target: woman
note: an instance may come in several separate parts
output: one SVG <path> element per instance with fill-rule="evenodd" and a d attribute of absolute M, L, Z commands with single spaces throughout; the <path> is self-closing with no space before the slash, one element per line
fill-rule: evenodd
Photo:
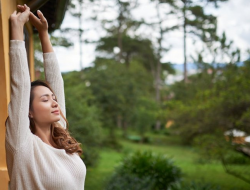
<path fill-rule="evenodd" d="M 14 190 L 83 190 L 84 186 L 86 171 L 85 165 L 79 155 L 83 152 L 75 139 L 71 137 L 67 129 L 67 121 L 65 118 L 65 106 L 63 80 L 59 68 L 56 57 L 49 39 L 47 21 L 40 11 L 37 12 L 40 19 L 35 16 L 26 5 L 22 6 L 18 4 L 19 14 L 15 11 L 10 18 L 11 30 L 10 53 L 11 85 L 11 101 L 8 106 L 8 110 L 9 116 L 6 121 L 6 152 L 8 171 L 10 179 L 9 189 Z M 42 46 L 43 52 L 46 82 L 38 81 L 30 82 L 29 70 L 27 60 L 27 56 L 23 39 L 23 30 L 24 24 L 29 20 L 38 31 Z"/>

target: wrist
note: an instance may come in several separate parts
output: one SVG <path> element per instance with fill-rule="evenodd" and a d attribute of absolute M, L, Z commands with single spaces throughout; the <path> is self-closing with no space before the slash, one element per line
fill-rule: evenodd
<path fill-rule="evenodd" d="M 48 31 L 46 30 L 41 30 L 43 31 L 38 31 L 40 39 L 42 38 L 46 38 L 49 37 Z"/>
<path fill-rule="evenodd" d="M 12 25 L 11 23 L 11 39 L 14 40 L 24 40 L 23 33 L 23 26 L 19 25 Z"/>
<path fill-rule="evenodd" d="M 23 31 L 24 25 L 16 22 L 11 22 L 11 30 L 14 31 Z"/>

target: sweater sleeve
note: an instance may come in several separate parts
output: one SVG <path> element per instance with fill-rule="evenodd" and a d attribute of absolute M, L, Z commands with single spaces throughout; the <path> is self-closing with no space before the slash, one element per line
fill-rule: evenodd
<path fill-rule="evenodd" d="M 29 117 L 28 119 L 29 110 L 30 88 L 31 88 L 29 71 L 26 51 L 25 49 L 25 45 L 24 41 L 16 40 L 10 40 L 10 50 L 9 54 L 10 58 L 10 64 L 11 86 L 11 97 L 10 95 L 11 100 L 8 106 L 8 114 L 9 116 L 6 123 L 6 140 L 12 148 L 12 149 L 16 150 L 20 148 L 29 138 L 28 137 L 31 133 L 29 126 Z"/>
<path fill-rule="evenodd" d="M 43 56 L 44 60 L 45 76 L 47 82 L 48 82 L 55 94 L 61 111 L 65 117 L 66 118 L 65 100 L 64 89 L 64 83 L 60 70 L 58 63 L 57 58 L 54 52 L 50 52 L 48 53 L 44 53 Z M 60 120 L 59 122 L 62 126 L 65 130 L 66 128 L 66 123 L 62 117 L 63 116 L 60 116 Z"/>

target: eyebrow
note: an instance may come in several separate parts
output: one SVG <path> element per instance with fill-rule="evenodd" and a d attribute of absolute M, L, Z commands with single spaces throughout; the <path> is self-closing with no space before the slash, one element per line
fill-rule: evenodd
<path fill-rule="evenodd" d="M 42 94 L 44 95 L 40 96 L 40 98 L 44 96 L 50 96 L 49 94 Z M 56 96 L 53 94 L 52 94 L 50 95 L 52 96 Z"/>

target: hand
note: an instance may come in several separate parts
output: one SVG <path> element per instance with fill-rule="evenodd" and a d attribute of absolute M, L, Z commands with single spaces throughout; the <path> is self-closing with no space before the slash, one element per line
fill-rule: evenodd
<path fill-rule="evenodd" d="M 37 29 L 39 34 L 46 32 L 47 34 L 48 28 L 48 24 L 46 19 L 42 13 L 42 12 L 38 10 L 37 13 L 37 14 L 39 18 L 37 18 L 31 11 L 30 14 L 29 19 L 32 25 Z M 26 11 L 26 7 L 21 5 L 17 5 L 18 9 L 22 12 Z"/>
<path fill-rule="evenodd" d="M 11 15 L 10 17 L 11 31 L 11 39 L 14 40 L 23 40 L 23 27 L 25 23 L 29 20 L 30 10 L 30 8 L 25 5 L 22 7 L 25 7 L 25 11 L 21 12 L 14 11 Z"/>
<path fill-rule="evenodd" d="M 16 13 L 18 12 L 16 11 L 15 11 L 11 14 L 10 19 L 12 25 L 23 26 L 24 26 L 24 24 L 29 20 L 30 10 L 30 9 L 26 4 L 22 7 L 24 7 L 24 11 Z"/>
<path fill-rule="evenodd" d="M 53 52 L 53 48 L 50 41 L 48 31 L 48 24 L 46 19 L 43 15 L 41 11 L 38 10 L 37 12 L 38 18 L 31 12 L 29 16 L 29 19 L 31 23 L 37 30 L 39 34 L 39 37 L 41 41 L 43 53 Z M 26 11 L 26 7 L 25 6 L 17 5 L 18 9 L 22 12 Z"/>

